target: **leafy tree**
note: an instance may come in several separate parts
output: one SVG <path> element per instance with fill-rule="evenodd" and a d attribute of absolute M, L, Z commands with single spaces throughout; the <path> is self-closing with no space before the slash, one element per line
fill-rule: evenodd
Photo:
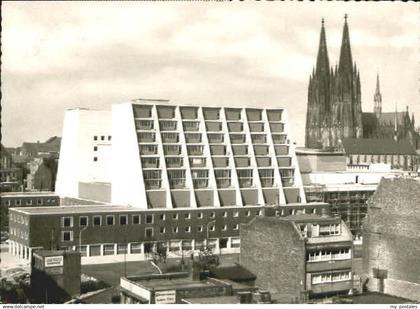
<path fill-rule="evenodd" d="M 220 262 L 219 261 L 219 256 L 213 253 L 212 249 L 208 247 L 204 247 L 206 248 L 200 250 L 198 257 L 198 261 L 197 261 L 199 266 L 202 271 L 212 270 L 218 266 Z"/>

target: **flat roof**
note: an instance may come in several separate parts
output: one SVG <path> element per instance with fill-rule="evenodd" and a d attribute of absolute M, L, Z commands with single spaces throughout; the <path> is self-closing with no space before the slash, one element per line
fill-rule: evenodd
<path fill-rule="evenodd" d="M 184 300 L 190 304 L 240 304 L 240 301 L 237 296 L 216 296 L 212 297 L 208 297 L 190 298 L 185 298 L 182 300 Z"/>
<path fill-rule="evenodd" d="M 296 155 L 301 154 L 321 155 L 340 156 L 345 156 L 345 153 L 343 152 L 339 152 L 327 151 L 320 149 L 309 148 L 301 147 L 296 147 L 295 151 Z"/>
<path fill-rule="evenodd" d="M 238 209 L 238 208 L 245 209 L 272 207 L 270 206 L 234 206 L 214 207 L 186 208 L 167 208 L 147 209 L 139 208 L 131 206 L 111 205 L 71 205 L 67 206 L 55 206 L 33 207 L 23 207 L 9 208 L 15 211 L 30 215 L 65 214 L 95 213 L 103 213 L 126 212 L 157 212 L 168 211 L 170 210 L 175 212 L 178 211 L 207 210 Z M 315 203 L 278 205 L 277 207 L 293 206 L 291 207 L 302 206 L 329 205 L 327 203 L 321 202 L 323 203 L 313 202 Z"/>
<path fill-rule="evenodd" d="M 37 197 L 50 196 L 58 197 L 58 194 L 54 193 L 56 192 L 48 191 L 41 191 L 37 192 L 10 192 L 0 193 L 0 196 L 3 197 Z"/>
<path fill-rule="evenodd" d="M 169 278 L 171 279 L 163 278 L 140 279 L 130 278 L 127 279 L 134 284 L 138 284 L 142 286 L 147 289 L 155 291 L 161 291 L 181 289 L 197 288 L 201 287 L 212 286 L 219 286 L 213 282 L 207 281 L 197 281 L 193 280 L 189 277 L 183 277 L 181 278 Z"/>
<path fill-rule="evenodd" d="M 326 216 L 322 216 L 314 214 L 299 214 L 295 215 L 291 215 L 283 217 L 278 218 L 286 221 L 301 222 L 341 222 L 341 219 L 338 217 Z"/>

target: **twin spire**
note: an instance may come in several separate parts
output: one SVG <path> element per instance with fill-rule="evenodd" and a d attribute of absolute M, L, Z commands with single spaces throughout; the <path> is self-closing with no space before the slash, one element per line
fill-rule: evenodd
<path fill-rule="evenodd" d="M 345 20 L 343 29 L 342 42 L 340 51 L 340 55 L 338 67 L 338 72 L 352 72 L 353 68 L 353 63 L 350 42 L 349 29 L 347 21 L 347 13 L 344 17 Z M 320 41 L 318 53 L 316 66 L 316 70 L 317 74 L 324 72 L 329 72 L 329 61 L 326 41 L 325 26 L 325 21 L 323 17 L 321 23 L 321 28 Z"/>

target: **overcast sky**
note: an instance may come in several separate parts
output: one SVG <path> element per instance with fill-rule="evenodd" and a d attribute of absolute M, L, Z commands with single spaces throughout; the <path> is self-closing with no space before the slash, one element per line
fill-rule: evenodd
<path fill-rule="evenodd" d="M 2 119 L 3 145 L 18 146 L 24 141 L 45 140 L 52 135 L 61 135 L 64 109 L 78 106 L 99 109 L 109 109 L 112 103 L 124 102 L 136 98 L 164 98 L 178 104 L 198 104 L 283 107 L 287 108 L 298 145 L 304 144 L 304 134 L 308 79 L 316 60 L 321 20 L 324 16 L 330 64 L 335 64 L 338 58 L 345 12 L 349 15 L 350 38 L 354 60 L 360 69 L 362 90 L 362 106 L 364 111 L 372 111 L 377 71 L 380 75 L 384 111 L 404 110 L 408 104 L 410 112 L 416 112 L 416 123 L 420 125 L 419 70 L 420 9 L 417 3 L 352 2 L 341 3 L 251 2 L 170 2 L 2 2 Z"/>

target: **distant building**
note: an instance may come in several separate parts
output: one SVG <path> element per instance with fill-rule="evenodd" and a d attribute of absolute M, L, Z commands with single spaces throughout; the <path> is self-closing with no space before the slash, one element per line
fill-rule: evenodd
<path fill-rule="evenodd" d="M 27 175 L 27 190 L 32 191 L 53 191 L 54 187 L 53 177 L 53 173 L 46 163 L 43 158 L 35 158 L 27 164 L 29 168 L 29 172 Z"/>
<path fill-rule="evenodd" d="M 71 299 L 76 296 L 80 295 L 81 277 L 81 270 L 80 253 L 67 251 L 59 251 L 37 250 L 32 254 L 31 273 L 31 279 L 32 303 L 63 303 Z"/>
<path fill-rule="evenodd" d="M 285 303 L 305 303 L 311 298 L 329 296 L 344 293 L 348 293 L 353 289 L 352 258 L 352 236 L 342 219 L 326 216 L 316 216 L 309 213 L 281 218 L 273 217 L 260 217 L 256 218 L 246 225 L 241 226 L 241 243 L 240 264 L 256 275 L 256 286 L 269 291 L 273 299 Z"/>
<path fill-rule="evenodd" d="M 343 139 L 342 148 L 346 155 L 347 159 L 347 164 L 349 168 L 363 168 L 368 169 L 370 164 L 375 164 L 379 163 L 388 164 L 394 169 L 402 169 L 405 171 L 416 171 L 418 166 L 416 150 L 412 146 L 409 141 L 395 141 L 391 139 L 373 139 Z"/>
<path fill-rule="evenodd" d="M 365 285 L 369 290 L 410 299 L 414 301 L 420 301 L 420 231 L 419 227 L 420 219 L 420 181 L 415 179 L 396 178 L 392 179 L 382 179 L 374 195 L 369 201 L 368 214 L 363 229 L 363 269 L 365 276 Z"/>
<path fill-rule="evenodd" d="M 60 150 L 61 138 L 56 136 L 50 138 L 44 142 L 35 142 L 37 143 L 24 142 L 21 147 L 18 148 L 18 155 L 25 158 L 29 159 L 37 157 L 51 157 L 58 158 Z"/>
<path fill-rule="evenodd" d="M 5 147 L 1 143 L 0 176 L 0 192 L 10 192 L 23 191 L 23 173 L 22 169 L 16 166 L 13 162 L 12 157 Z"/>

